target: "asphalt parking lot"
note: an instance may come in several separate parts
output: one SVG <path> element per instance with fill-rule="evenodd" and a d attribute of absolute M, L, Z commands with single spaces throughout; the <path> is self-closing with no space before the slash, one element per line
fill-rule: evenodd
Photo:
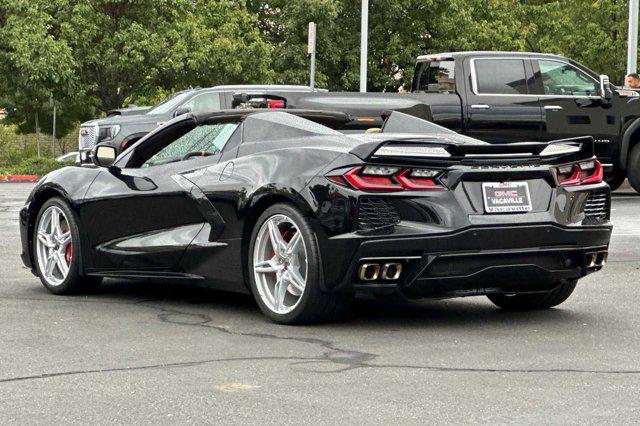
<path fill-rule="evenodd" d="M 609 263 L 602 272 L 585 278 L 570 300 L 556 309 L 534 313 L 504 313 L 483 297 L 398 305 L 360 300 L 345 323 L 308 327 L 284 327 L 267 322 L 250 298 L 183 285 L 106 281 L 103 293 L 89 296 L 65 297 L 50 295 L 31 273 L 21 267 L 17 214 L 32 184 L 0 184 L 0 423 L 269 423 L 566 423 L 632 423 L 640 419 L 640 197 L 627 189 L 614 195 L 612 216 L 615 227 Z"/>

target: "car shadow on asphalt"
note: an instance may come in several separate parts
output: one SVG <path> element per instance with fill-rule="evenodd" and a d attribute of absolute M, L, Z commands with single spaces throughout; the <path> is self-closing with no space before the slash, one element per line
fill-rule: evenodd
<path fill-rule="evenodd" d="M 373 325 L 379 329 L 437 328 L 463 326 L 467 328 L 503 325 L 507 327 L 519 326 L 528 327 L 533 325 L 562 324 L 572 325 L 592 321 L 594 314 L 586 311 L 578 311 L 569 307 L 569 302 L 565 305 L 554 309 L 532 312 L 507 312 L 499 309 L 493 305 L 484 297 L 475 297 L 441 300 L 404 301 L 392 297 L 383 298 L 357 298 L 347 316 L 339 323 L 318 325 L 314 327 L 339 328 L 344 326 L 370 329 Z M 100 292 L 83 299 L 88 302 L 134 304 L 149 304 L 188 313 L 197 306 L 197 312 L 207 311 L 212 318 L 218 319 L 227 315 L 236 319 L 244 317 L 251 322 L 269 322 L 260 312 L 255 302 L 251 296 L 215 290 L 190 283 L 178 282 L 141 282 L 117 280 L 106 280 Z"/>

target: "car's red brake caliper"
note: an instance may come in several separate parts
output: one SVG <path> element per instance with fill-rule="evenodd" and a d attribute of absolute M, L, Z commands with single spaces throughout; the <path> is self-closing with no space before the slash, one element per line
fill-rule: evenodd
<path fill-rule="evenodd" d="M 284 240 L 284 241 L 289 242 L 295 233 L 296 232 L 294 228 L 290 228 L 284 231 L 281 231 L 281 234 Z M 275 256 L 275 251 L 272 251 L 271 253 L 271 257 Z"/>

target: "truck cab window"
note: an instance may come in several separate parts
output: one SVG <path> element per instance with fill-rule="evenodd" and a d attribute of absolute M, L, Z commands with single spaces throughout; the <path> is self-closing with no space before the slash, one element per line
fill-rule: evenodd
<path fill-rule="evenodd" d="M 525 70 L 524 60 L 520 59 L 493 59 L 478 59 L 473 62 L 475 73 L 475 90 L 477 94 L 489 94 L 516 95 L 529 94 Z"/>
<path fill-rule="evenodd" d="M 455 64 L 454 60 L 445 60 L 443 61 L 428 61 L 419 63 L 416 68 L 416 83 L 415 91 L 420 92 L 451 93 L 455 92 L 455 78 L 454 74 Z"/>
<path fill-rule="evenodd" d="M 545 60 L 538 60 L 540 73 L 545 95 L 593 96 L 596 96 L 598 92 L 598 83 L 591 77 L 577 68 L 569 64 L 557 61 Z"/>

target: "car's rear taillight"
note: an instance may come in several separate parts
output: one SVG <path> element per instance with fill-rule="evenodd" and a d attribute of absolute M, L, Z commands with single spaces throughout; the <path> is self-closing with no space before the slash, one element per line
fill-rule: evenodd
<path fill-rule="evenodd" d="M 435 178 L 441 173 L 440 171 L 424 169 L 417 169 L 383 166 L 365 166 L 352 168 L 343 174 L 332 174 L 325 176 L 331 181 L 338 184 L 369 192 L 384 191 L 388 192 L 409 190 L 416 191 L 443 190 L 447 189 Z"/>
<path fill-rule="evenodd" d="M 420 170 L 414 171 L 406 169 L 396 175 L 396 179 L 407 189 L 412 190 L 444 190 L 445 187 L 436 182 L 434 178 L 436 176 L 430 177 L 425 177 L 421 175 Z"/>
<path fill-rule="evenodd" d="M 586 162 L 582 162 L 578 164 L 581 172 L 581 184 L 586 184 L 599 183 L 603 181 L 603 168 L 601 163 L 596 160 Z"/>
<path fill-rule="evenodd" d="M 386 175 L 379 173 L 366 173 L 367 168 L 357 167 L 350 170 L 343 175 L 346 181 L 356 188 L 365 191 L 400 191 L 404 189 L 403 186 L 393 180 L 393 174 Z"/>
<path fill-rule="evenodd" d="M 285 108 L 285 101 L 281 99 L 269 99 L 267 103 L 267 107 L 270 109 L 281 109 Z"/>
<path fill-rule="evenodd" d="M 570 164 L 558 167 L 557 170 L 558 185 L 562 186 L 584 185 L 587 184 L 599 183 L 603 181 L 603 169 L 601 164 L 597 159 L 588 161 Z"/>

